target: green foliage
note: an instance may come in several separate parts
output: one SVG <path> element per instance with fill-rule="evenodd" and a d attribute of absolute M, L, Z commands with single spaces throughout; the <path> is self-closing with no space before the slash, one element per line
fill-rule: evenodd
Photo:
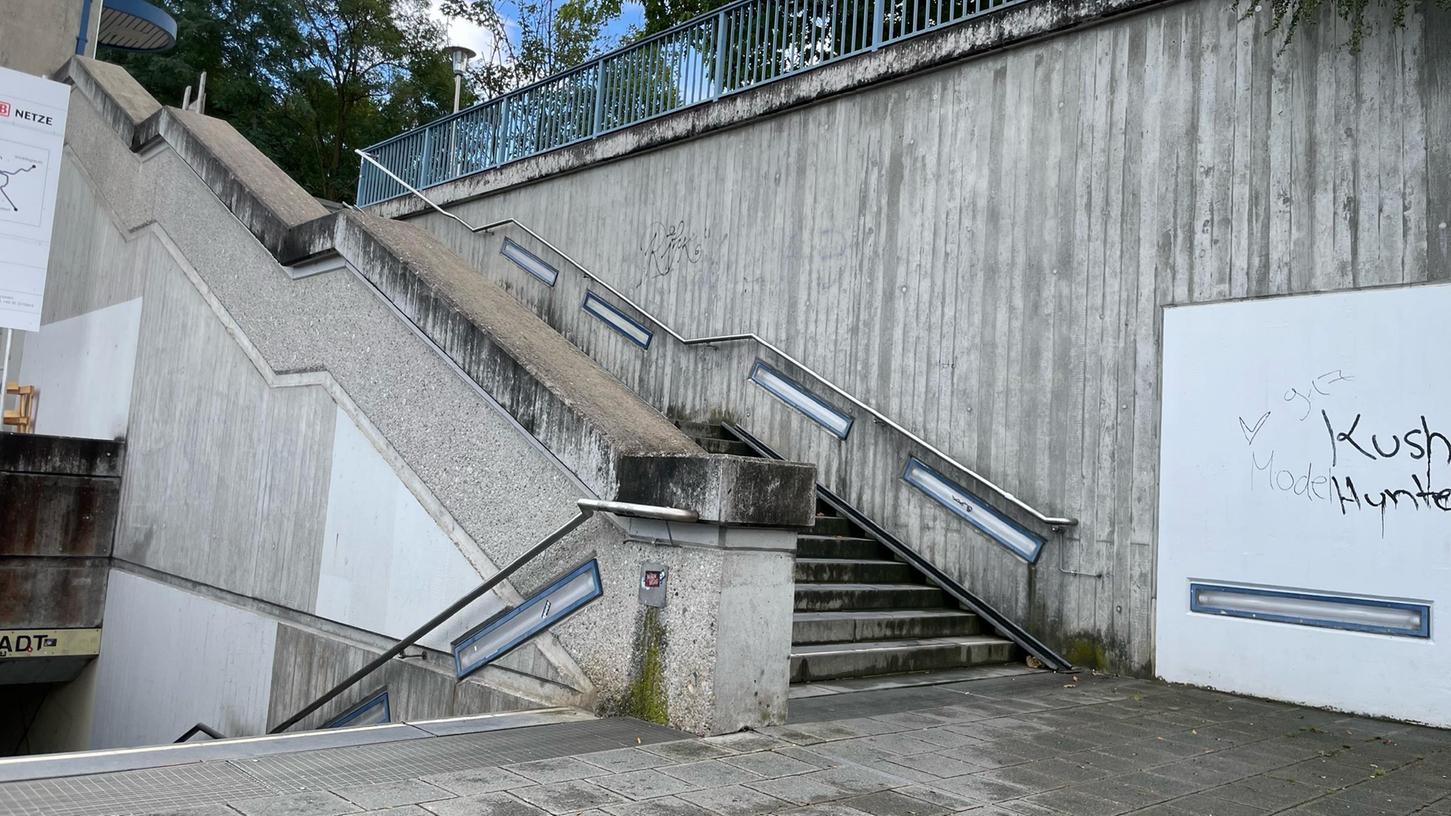
<path fill-rule="evenodd" d="M 518 18 L 506 21 L 494 0 L 442 0 L 442 11 L 447 16 L 471 22 L 487 30 L 497 45 L 498 53 L 485 56 L 470 68 L 470 82 L 482 96 L 494 96 L 568 69 L 609 49 L 614 43 L 603 34 L 607 24 L 621 13 L 622 0 L 518 0 L 513 5 Z M 510 23 L 517 26 L 517 33 L 510 32 Z"/>
<path fill-rule="evenodd" d="M 125 66 L 163 104 L 180 105 L 185 87 L 194 86 L 201 71 L 207 72 L 207 113 L 228 121 L 314 195 L 341 201 L 352 200 L 359 165 L 352 151 L 447 113 L 452 107 L 453 72 L 441 52 L 443 27 L 427 15 L 427 0 L 160 0 L 178 22 L 177 47 L 164 54 L 137 54 L 102 49 L 101 57 Z"/>
<path fill-rule="evenodd" d="M 1358 53 L 1366 35 L 1373 30 L 1372 16 L 1376 9 L 1388 9 L 1393 27 L 1404 26 L 1406 15 L 1416 0 L 1234 0 L 1234 9 L 1248 16 L 1258 13 L 1268 14 L 1271 20 L 1269 31 L 1273 34 L 1282 34 L 1281 47 L 1288 45 L 1302 26 L 1315 24 L 1327 6 L 1333 8 L 1335 14 L 1349 24 L 1350 33 L 1346 45 L 1353 52 Z M 1444 8 L 1451 8 L 1451 0 L 1426 0 Z"/>

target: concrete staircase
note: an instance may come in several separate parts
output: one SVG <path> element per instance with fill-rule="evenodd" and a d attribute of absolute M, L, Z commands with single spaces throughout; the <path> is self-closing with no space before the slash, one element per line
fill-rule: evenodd
<path fill-rule="evenodd" d="M 819 499 L 814 527 L 798 537 L 791 673 L 792 682 L 798 682 L 931 671 L 1007 662 L 1016 656 L 1013 642 L 984 631 L 978 615 L 963 610 L 916 569 Z M 755 457 L 751 447 L 730 437 L 721 426 L 684 422 L 679 426 L 708 452 Z"/>

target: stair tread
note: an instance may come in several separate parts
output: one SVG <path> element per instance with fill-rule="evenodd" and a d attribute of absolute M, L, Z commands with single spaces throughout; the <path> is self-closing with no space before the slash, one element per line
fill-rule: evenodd
<path fill-rule="evenodd" d="M 792 645 L 791 657 L 878 652 L 895 652 L 1007 643 L 1004 638 L 988 635 L 964 636 L 915 639 L 892 641 L 864 641 L 840 643 L 810 644 Z"/>
<path fill-rule="evenodd" d="M 924 590 L 940 591 L 937 587 L 925 584 L 915 583 L 860 583 L 852 582 L 838 583 L 802 583 L 797 585 L 797 590 L 824 591 L 866 590 L 885 591 Z"/>
<path fill-rule="evenodd" d="M 948 608 L 904 609 L 885 609 L 813 611 L 799 611 L 794 613 L 794 618 L 813 621 L 858 620 L 905 619 L 929 617 L 975 617 L 975 613 Z"/>
<path fill-rule="evenodd" d="M 835 557 L 813 556 L 796 558 L 796 563 L 809 565 L 818 564 L 846 564 L 880 566 L 885 565 L 895 566 L 900 565 L 906 565 L 904 561 L 889 559 L 867 559 L 844 557 L 839 558 Z"/>

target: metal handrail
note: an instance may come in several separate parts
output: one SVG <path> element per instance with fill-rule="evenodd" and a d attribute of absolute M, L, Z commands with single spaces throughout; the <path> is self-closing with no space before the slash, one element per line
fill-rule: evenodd
<path fill-rule="evenodd" d="M 687 510 L 591 499 L 582 499 L 577 502 L 578 513 L 509 564 L 389 648 L 377 657 L 288 718 L 269 730 L 269 734 L 281 733 L 302 720 L 382 666 L 514 573 L 578 527 L 597 512 L 684 523 L 692 523 L 698 520 L 698 514 Z"/>
<path fill-rule="evenodd" d="M 895 43 L 1017 6 L 1034 0 L 732 0 L 722 6 L 551 75 L 421 125 L 364 148 L 403 168 L 414 167 L 418 187 L 426 187 L 560 148 L 815 69 Z M 357 200 L 366 206 L 402 195 L 363 168 L 358 181 Z M 488 133 L 459 137 L 454 126 L 472 122 Z M 526 146 L 513 149 L 520 137 Z"/>
<path fill-rule="evenodd" d="M 195 724 L 174 741 L 174 743 L 186 743 L 190 738 L 198 733 L 204 734 L 212 739 L 217 740 L 226 739 L 225 735 L 204 723 L 199 722 Z"/>
<path fill-rule="evenodd" d="M 842 398 L 908 439 L 1050 528 L 1059 528 L 1077 525 L 1076 518 L 1047 516 L 1003 488 L 955 459 L 918 435 L 858 398 L 777 346 L 754 333 L 729 334 L 687 338 L 595 274 L 567 253 L 518 220 L 510 218 L 475 227 L 460 217 L 446 210 L 384 166 L 364 150 L 358 149 L 356 153 L 417 196 L 435 211 L 457 222 L 472 233 L 489 232 L 503 226 L 514 225 L 566 260 L 585 276 L 631 307 L 678 342 L 685 346 L 744 341 L 751 341 L 779 356 Z"/>

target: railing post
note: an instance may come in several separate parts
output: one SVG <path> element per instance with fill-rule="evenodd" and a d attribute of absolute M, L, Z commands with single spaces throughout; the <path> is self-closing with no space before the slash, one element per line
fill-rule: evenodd
<path fill-rule="evenodd" d="M 425 126 L 424 131 L 422 150 L 420 155 L 418 176 L 419 180 L 417 185 L 419 189 L 426 189 L 429 185 L 432 143 L 432 128 Z"/>
<path fill-rule="evenodd" d="M 600 59 L 596 66 L 597 75 L 591 136 L 596 136 L 600 133 L 603 127 L 605 80 L 605 59 Z"/>
<path fill-rule="evenodd" d="M 873 12 L 874 18 L 873 23 L 872 50 L 877 50 L 881 45 L 883 38 L 886 8 L 886 0 L 874 0 Z"/>
<path fill-rule="evenodd" d="M 500 115 L 495 131 L 493 166 L 502 164 L 507 154 L 507 148 L 509 117 L 510 97 L 506 96 L 502 99 Z"/>
<path fill-rule="evenodd" d="M 727 22 L 724 9 L 717 14 L 716 25 L 716 51 L 714 59 L 713 91 L 712 99 L 718 99 L 724 90 L 725 84 L 725 75 Z"/>

